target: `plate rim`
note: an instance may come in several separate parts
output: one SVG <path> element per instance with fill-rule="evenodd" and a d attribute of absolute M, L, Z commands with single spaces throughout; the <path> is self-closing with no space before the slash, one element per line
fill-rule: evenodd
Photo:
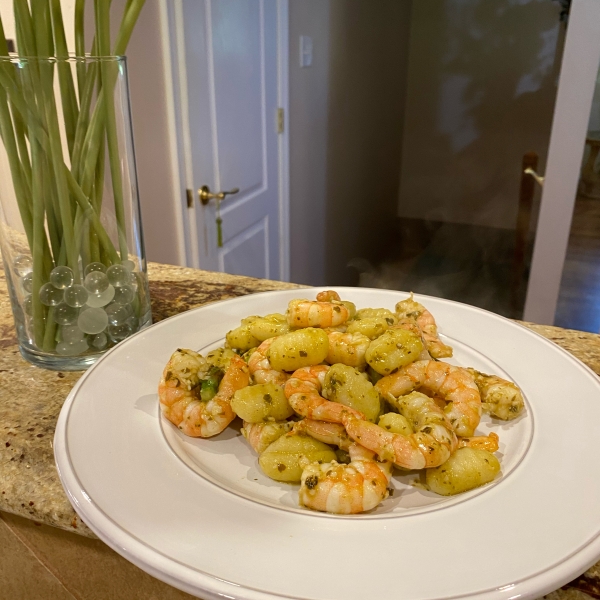
<path fill-rule="evenodd" d="M 66 436 L 69 413 L 80 389 L 93 371 L 117 350 L 152 328 L 159 328 L 174 319 L 183 318 L 217 304 L 243 302 L 248 296 L 265 295 L 275 296 L 288 294 L 294 291 L 310 294 L 327 289 L 342 291 L 368 291 L 407 295 L 409 292 L 376 288 L 358 288 L 343 286 L 316 286 L 264 291 L 208 303 L 166 318 L 135 334 L 102 356 L 76 383 L 66 398 L 58 419 L 54 439 L 54 455 L 60 480 L 73 507 L 92 531 L 105 543 L 138 567 L 172 586 L 192 594 L 199 594 L 220 600 L 224 597 L 254 600 L 268 600 L 300 597 L 270 592 L 230 582 L 174 559 L 153 548 L 123 528 L 99 508 L 87 497 L 70 461 Z M 508 585 L 457 595 L 443 596 L 450 599 L 461 598 L 488 600 L 499 598 L 510 592 L 509 598 L 533 598 L 553 590 L 568 582 L 594 564 L 600 555 L 600 531 L 557 563 Z M 565 357 L 581 371 L 600 385 L 600 377 L 587 365 L 556 343 L 522 324 L 487 310 L 463 303 L 421 294 L 414 294 L 419 299 L 430 299 L 450 305 L 459 305 L 472 311 L 485 313 L 540 340 Z M 243 596 L 231 596 L 234 589 L 245 591 Z M 76 484 L 74 492 L 71 486 L 72 482 Z"/>

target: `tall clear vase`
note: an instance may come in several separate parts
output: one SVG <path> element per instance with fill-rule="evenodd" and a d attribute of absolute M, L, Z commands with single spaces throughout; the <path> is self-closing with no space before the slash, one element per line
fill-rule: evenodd
<path fill-rule="evenodd" d="M 61 370 L 77 370 L 89 367 L 108 349 L 152 322 L 136 174 L 126 63 L 125 57 L 29 58 L 10 56 L 0 59 L 0 244 L 20 349 L 25 359 L 38 366 Z"/>

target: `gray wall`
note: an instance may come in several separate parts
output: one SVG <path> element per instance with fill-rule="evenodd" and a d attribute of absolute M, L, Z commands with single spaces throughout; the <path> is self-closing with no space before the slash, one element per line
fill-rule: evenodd
<path fill-rule="evenodd" d="M 369 257 L 378 252 L 386 227 L 396 214 L 408 48 L 410 0 L 316 0 L 290 0 L 290 73 L 291 253 L 291 281 L 314 284 L 353 284 L 357 273 L 346 265 L 352 258 Z M 298 48 L 300 35 L 310 35 L 313 40 L 313 67 L 299 68 Z"/>
<path fill-rule="evenodd" d="M 290 52 L 289 59 L 289 120 L 290 160 L 290 281 L 317 285 L 325 284 L 325 261 L 327 170 L 328 107 L 329 87 L 329 46 L 330 0 L 290 0 L 289 7 L 290 26 L 289 33 Z M 313 43 L 313 65 L 309 68 L 299 68 L 299 39 L 300 35 L 311 36 Z"/>

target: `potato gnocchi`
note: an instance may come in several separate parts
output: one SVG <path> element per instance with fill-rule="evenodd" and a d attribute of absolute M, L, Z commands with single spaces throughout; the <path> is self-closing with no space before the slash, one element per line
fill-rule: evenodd
<path fill-rule="evenodd" d="M 166 366 L 158 388 L 162 415 L 188 436 L 209 437 L 220 434 L 237 416 L 243 420 L 242 434 L 259 456 L 258 465 L 267 476 L 279 482 L 300 484 L 299 503 L 309 509 L 339 514 L 352 514 L 372 510 L 387 498 L 394 469 L 420 474 L 426 488 L 443 496 L 459 494 L 494 481 L 502 470 L 494 451 L 498 450 L 498 435 L 473 436 L 483 411 L 507 422 L 516 418 L 525 410 L 522 393 L 514 383 L 472 369 L 454 366 L 439 359 L 452 356 L 452 348 L 440 339 L 433 315 L 412 297 L 396 303 L 395 312 L 387 308 L 359 308 L 330 290 L 318 293 L 316 300 L 298 299 L 290 301 L 286 313 L 248 316 L 225 336 L 225 346 L 212 351 L 205 358 L 193 350 L 177 349 Z"/>

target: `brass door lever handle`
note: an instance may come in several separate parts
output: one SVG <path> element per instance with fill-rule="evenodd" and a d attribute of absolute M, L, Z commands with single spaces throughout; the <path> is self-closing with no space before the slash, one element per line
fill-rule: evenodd
<path fill-rule="evenodd" d="M 228 191 L 223 191 L 215 193 L 211 193 L 209 186 L 204 185 L 198 190 L 199 198 L 202 204 L 206 206 L 211 199 L 216 199 L 220 201 L 224 200 L 227 195 L 231 195 L 236 194 L 240 191 L 238 187 Z"/>
<path fill-rule="evenodd" d="M 526 174 L 531 175 L 540 186 L 543 186 L 544 182 L 544 177 L 537 174 L 537 172 L 533 169 L 529 167 L 524 170 L 525 175 Z"/>

